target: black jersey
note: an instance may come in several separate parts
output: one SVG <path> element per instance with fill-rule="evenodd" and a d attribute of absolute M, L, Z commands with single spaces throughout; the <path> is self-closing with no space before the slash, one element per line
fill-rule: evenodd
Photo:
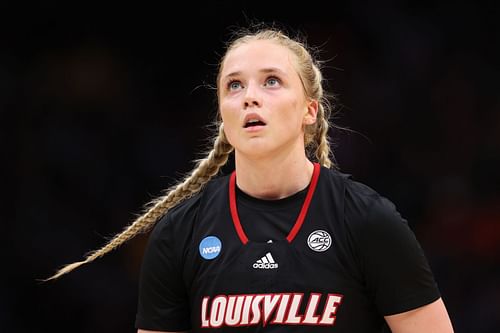
<path fill-rule="evenodd" d="M 252 214 L 251 200 L 247 200 L 245 206 L 239 205 L 234 173 L 230 176 L 220 177 L 209 182 L 203 191 L 173 209 L 157 223 L 150 237 L 142 265 L 138 311 L 136 322 L 137 328 L 168 331 L 190 330 L 194 332 L 233 332 L 243 330 L 251 332 L 381 332 L 384 325 L 383 316 L 404 312 L 435 301 L 440 295 L 427 261 L 412 231 L 391 202 L 368 187 L 352 180 L 348 175 L 321 167 L 316 163 L 312 179 L 307 189 L 298 193 L 292 200 L 277 201 L 278 211 L 255 206 L 259 213 Z M 259 234 L 259 226 L 287 218 L 283 208 L 295 215 L 291 221 L 277 221 L 274 235 Z M 300 206 L 289 204 L 300 199 Z"/>

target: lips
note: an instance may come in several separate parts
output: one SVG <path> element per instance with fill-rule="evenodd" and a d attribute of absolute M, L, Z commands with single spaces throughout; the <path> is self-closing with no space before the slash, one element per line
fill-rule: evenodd
<path fill-rule="evenodd" d="M 258 114 L 252 113 L 246 115 L 244 120 L 243 125 L 244 128 L 248 128 L 258 126 L 264 126 L 267 124 L 266 123 Z"/>

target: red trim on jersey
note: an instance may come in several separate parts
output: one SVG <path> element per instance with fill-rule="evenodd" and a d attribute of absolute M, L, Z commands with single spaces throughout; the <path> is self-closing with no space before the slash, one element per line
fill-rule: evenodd
<path fill-rule="evenodd" d="M 312 177 L 310 186 L 303 205 L 298 218 L 294 226 L 287 237 L 288 242 L 291 243 L 298 233 L 304 221 L 317 184 L 319 178 L 320 170 L 320 166 L 318 163 L 314 163 L 314 169 Z"/>
<path fill-rule="evenodd" d="M 238 235 L 242 243 L 245 245 L 248 243 L 248 238 L 243 230 L 237 211 L 236 198 L 235 190 L 236 186 L 236 171 L 233 171 L 230 180 L 229 188 L 230 204 L 230 209 L 233 222 Z"/>
<path fill-rule="evenodd" d="M 310 185 L 307 194 L 300 212 L 298 217 L 293 227 L 290 232 L 286 238 L 290 244 L 298 233 L 303 224 L 319 178 L 320 170 L 320 166 L 318 163 L 314 163 L 314 168 Z M 241 224 L 238 214 L 237 210 L 236 197 L 236 171 L 233 171 L 230 178 L 229 186 L 229 190 L 230 210 L 234 226 L 238 235 L 240 239 L 243 244 L 247 244 L 249 240 L 244 231 Z"/>

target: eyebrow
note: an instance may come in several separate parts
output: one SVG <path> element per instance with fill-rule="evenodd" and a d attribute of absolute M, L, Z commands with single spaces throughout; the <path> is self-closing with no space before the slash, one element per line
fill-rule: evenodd
<path fill-rule="evenodd" d="M 284 76 L 287 76 L 287 74 L 282 70 L 278 68 L 274 67 L 267 67 L 269 68 L 264 68 L 259 70 L 260 73 L 266 73 L 264 74 L 271 73 L 278 73 Z M 224 76 L 224 79 L 232 77 L 241 75 L 243 73 L 240 71 L 234 71 L 236 72 L 232 72 Z"/>

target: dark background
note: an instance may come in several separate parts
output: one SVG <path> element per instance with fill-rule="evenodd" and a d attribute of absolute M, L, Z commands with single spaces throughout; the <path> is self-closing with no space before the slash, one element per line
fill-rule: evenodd
<path fill-rule="evenodd" d="M 328 61 L 324 73 L 328 80 L 328 89 L 338 96 L 336 124 L 350 128 L 355 132 L 332 130 L 336 157 L 342 170 L 391 199 L 416 233 L 428 257 L 457 332 L 500 332 L 500 146 L 499 41 L 500 13 L 495 2 L 424 2 L 376 1 L 284 3 L 220 2 L 169 4 L 93 5 L 87 2 L 72 2 L 71 6 L 48 1 L 42 5 L 0 4 L 0 133 L 2 193 L 1 207 L 2 263 L 0 305 L 1 332 L 134 332 L 138 272 L 147 235 L 138 237 L 107 256 L 52 283 L 38 283 L 62 265 L 81 259 L 86 252 L 99 247 L 142 212 L 142 207 L 194 166 L 192 162 L 204 151 L 216 110 L 214 84 L 217 63 L 232 26 L 246 26 L 249 19 L 267 22 L 277 21 L 292 31 L 305 32 L 311 45 L 321 47 L 320 58 Z"/>

